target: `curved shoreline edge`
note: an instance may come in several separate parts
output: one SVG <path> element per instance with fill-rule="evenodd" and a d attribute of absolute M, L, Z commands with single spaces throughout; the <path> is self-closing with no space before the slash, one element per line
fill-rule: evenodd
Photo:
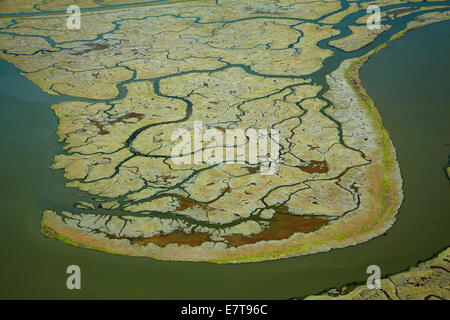
<path fill-rule="evenodd" d="M 381 288 L 377 289 L 368 289 L 366 283 L 362 282 L 356 282 L 345 285 L 339 288 L 332 288 L 321 292 L 315 295 L 309 295 L 300 299 L 309 300 L 446 300 L 450 299 L 449 288 L 450 246 L 445 248 L 427 259 L 419 261 L 415 264 L 400 272 L 388 274 L 381 278 Z"/>
<path fill-rule="evenodd" d="M 354 97 L 359 109 L 363 110 L 377 136 L 379 151 L 376 155 L 371 154 L 374 165 L 370 166 L 369 174 L 371 178 L 370 192 L 372 196 L 359 210 L 365 210 L 364 214 L 366 219 L 362 224 L 356 226 L 351 223 L 351 230 L 346 230 L 345 226 L 339 225 L 345 232 L 340 232 L 331 225 L 311 234 L 295 234 L 288 239 L 277 241 L 265 241 L 252 245 L 245 245 L 236 249 L 224 250 L 220 251 L 206 248 L 174 245 L 169 248 L 148 244 L 144 246 L 131 245 L 127 239 L 111 239 L 101 235 L 89 233 L 79 228 L 66 225 L 61 216 L 50 210 L 44 211 L 41 224 L 41 232 L 46 236 L 74 246 L 91 249 L 113 254 L 149 257 L 162 260 L 222 263 L 239 263 L 265 261 L 325 252 L 337 248 L 343 248 L 364 242 L 384 234 L 393 224 L 403 199 L 402 180 L 395 150 L 388 133 L 383 126 L 381 117 L 373 102 L 361 84 L 359 77 L 359 70 L 371 55 L 386 47 L 385 43 L 362 57 L 343 61 L 338 69 L 332 73 L 333 83 L 329 77 L 330 89 L 326 94 L 334 104 L 339 98 L 333 90 L 340 86 L 345 89 L 346 98 Z M 398 38 L 414 27 L 410 27 L 391 38 L 388 42 Z M 347 116 L 351 116 L 352 112 L 347 112 Z M 376 202 L 381 199 L 380 203 Z"/>

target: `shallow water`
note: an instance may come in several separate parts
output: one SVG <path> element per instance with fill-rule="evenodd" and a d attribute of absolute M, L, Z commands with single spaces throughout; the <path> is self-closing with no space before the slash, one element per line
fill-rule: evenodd
<path fill-rule="evenodd" d="M 378 107 L 397 150 L 405 186 L 405 199 L 395 224 L 386 234 L 361 245 L 310 256 L 267 262 L 237 265 L 217 265 L 204 263 L 167 262 L 144 258 L 118 256 L 77 248 L 47 239 L 40 234 L 40 215 L 45 207 L 62 207 L 73 203 L 70 199 L 80 192 L 62 187 L 64 182 L 59 172 L 48 169 L 52 156 L 60 149 L 55 132 L 57 120 L 49 106 L 63 99 L 46 94 L 19 74 L 18 70 L 6 62 L 0 61 L 0 148 L 1 203 L 0 230 L 0 298 L 89 298 L 218 299 L 263 298 L 284 299 L 316 293 L 328 288 L 366 279 L 365 269 L 371 264 L 378 264 L 383 274 L 398 272 L 419 261 L 428 258 L 449 244 L 448 228 L 450 220 L 448 213 L 450 184 L 442 170 L 447 161 L 449 150 L 445 145 L 449 140 L 450 92 L 448 87 L 450 66 L 448 60 L 450 23 L 446 22 L 411 31 L 405 37 L 390 44 L 367 63 L 361 71 L 362 82 Z M 82 272 L 82 289 L 78 291 L 66 290 L 66 267 L 71 264 L 80 265 Z"/>

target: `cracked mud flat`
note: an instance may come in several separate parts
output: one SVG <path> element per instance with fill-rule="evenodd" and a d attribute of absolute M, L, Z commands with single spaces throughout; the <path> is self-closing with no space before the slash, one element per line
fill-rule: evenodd
<path fill-rule="evenodd" d="M 368 289 L 366 285 L 353 285 L 345 286 L 338 290 L 333 288 L 322 294 L 313 296 L 309 296 L 304 299 L 309 300 L 446 300 L 450 299 L 450 248 L 447 248 L 436 257 L 421 263 L 416 266 L 412 267 L 407 271 L 397 273 L 381 279 L 381 289 Z"/>
<path fill-rule="evenodd" d="M 1 57 L 21 68 L 24 75 L 48 93 L 70 96 L 70 100 L 51 106 L 59 120 L 57 133 L 65 149 L 54 158 L 52 169 L 63 169 L 67 187 L 77 188 L 88 195 L 73 204 L 73 210 L 47 210 L 43 213 L 41 229 L 45 235 L 73 245 L 119 254 L 150 257 L 167 260 L 206 261 L 222 263 L 261 261 L 314 253 L 361 243 L 386 232 L 392 225 L 402 200 L 401 179 L 394 148 L 375 108 L 356 77 L 360 64 L 347 60 L 324 80 L 318 73 L 334 50 L 317 44 L 340 34 L 339 27 L 321 20 L 337 20 L 347 8 L 339 2 L 299 3 L 256 1 L 247 3 L 228 1 L 207 1 L 110 10 L 82 15 L 82 30 L 65 31 L 65 18 L 56 15 L 43 18 L 0 18 Z M 280 169 L 276 175 L 266 176 L 260 174 L 258 165 L 231 164 L 205 165 L 177 165 L 170 160 L 172 131 L 181 128 L 192 130 L 194 121 L 202 121 L 205 127 L 221 130 L 237 128 L 272 128 L 280 130 Z M 374 40 L 374 35 L 363 33 L 341 42 L 342 50 L 351 51 L 364 46 Z M 416 23 L 446 19 L 446 13 L 437 12 Z M 352 77 L 352 86 L 346 79 Z"/>

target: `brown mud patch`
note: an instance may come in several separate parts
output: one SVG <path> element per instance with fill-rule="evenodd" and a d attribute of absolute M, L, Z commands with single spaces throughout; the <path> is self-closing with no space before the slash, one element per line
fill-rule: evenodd
<path fill-rule="evenodd" d="M 355 192 L 356 193 L 360 192 L 359 191 L 359 187 L 356 186 L 356 182 L 354 182 L 349 188 Z"/>
<path fill-rule="evenodd" d="M 89 120 L 93 125 L 99 129 L 99 134 L 101 135 L 105 135 L 110 133 L 109 131 L 104 129 L 104 125 L 95 120 Z"/>
<path fill-rule="evenodd" d="M 248 172 L 250 174 L 254 174 L 260 172 L 260 166 L 251 167 L 247 166 L 245 168 Z"/>
<path fill-rule="evenodd" d="M 187 234 L 181 231 L 176 231 L 166 235 L 162 235 L 145 238 L 128 238 L 131 244 L 141 245 L 145 245 L 149 243 L 153 243 L 159 246 L 163 247 L 169 244 L 175 243 L 179 245 L 189 245 L 195 247 L 200 245 L 205 242 L 211 241 L 210 237 L 208 233 L 199 233 Z"/>
<path fill-rule="evenodd" d="M 128 119 L 137 119 L 137 123 L 138 122 L 144 118 L 144 114 L 137 113 L 133 112 L 132 112 L 122 116 L 117 119 L 110 121 L 106 121 L 106 124 L 103 124 L 99 121 L 90 119 L 89 121 L 95 126 L 99 129 L 99 134 L 101 135 L 105 135 L 111 133 L 107 130 L 103 128 L 106 125 L 111 125 L 115 124 L 119 122 L 126 122 L 123 120 Z"/>
<path fill-rule="evenodd" d="M 176 209 L 176 211 L 182 211 L 186 209 L 198 206 L 199 207 L 203 209 L 207 209 L 208 207 L 208 205 L 204 203 L 191 199 L 177 195 L 170 195 L 175 198 L 179 201 L 179 205 Z"/>
<path fill-rule="evenodd" d="M 328 224 L 328 220 L 322 218 L 307 216 L 298 216 L 289 214 L 287 206 L 279 206 L 270 222 L 270 226 L 260 233 L 248 236 L 241 235 L 223 236 L 228 242 L 228 247 L 236 247 L 247 244 L 253 244 L 265 240 L 267 241 L 272 240 L 281 240 L 286 239 L 296 233 L 308 233 L 313 232 Z"/>
<path fill-rule="evenodd" d="M 169 244 L 188 245 L 195 247 L 200 245 L 205 242 L 211 241 L 210 237 L 208 233 L 196 233 L 188 234 L 181 231 L 176 231 L 166 234 L 144 238 L 145 237 L 119 237 L 110 234 L 104 233 L 97 229 L 94 230 L 94 233 L 103 233 L 108 239 L 117 240 L 129 240 L 131 245 L 138 245 L 143 246 L 149 243 L 155 244 L 161 247 L 164 247 Z"/>
<path fill-rule="evenodd" d="M 143 119 L 144 115 L 139 113 L 131 112 L 119 118 L 120 119 L 115 121 L 122 121 L 124 119 L 131 119 L 133 118 L 138 120 L 139 121 Z"/>
<path fill-rule="evenodd" d="M 214 128 L 222 132 L 222 133 L 226 133 L 226 129 L 224 128 L 219 126 L 215 126 Z"/>
<path fill-rule="evenodd" d="M 323 218 L 308 216 L 298 216 L 289 214 L 287 206 L 280 206 L 276 208 L 274 216 L 270 221 L 270 226 L 260 233 L 248 236 L 242 235 L 237 235 L 223 236 L 227 241 L 227 247 L 237 247 L 248 244 L 254 244 L 260 241 L 281 240 L 287 239 L 295 233 L 308 233 L 313 232 L 328 224 L 328 220 Z M 104 234 L 110 239 L 122 240 L 121 239 L 129 240 L 130 244 L 143 246 L 150 243 L 163 247 L 169 244 L 188 245 L 194 247 L 202 245 L 205 242 L 212 242 L 210 236 L 207 232 L 199 233 L 186 233 L 182 231 L 175 231 L 168 234 L 155 236 L 146 238 L 140 237 L 119 237 L 109 234 Z M 197 205 L 197 202 L 186 198 L 182 198 L 186 201 L 185 206 Z M 94 230 L 97 234 L 102 231 Z"/>
<path fill-rule="evenodd" d="M 302 165 L 296 166 L 299 168 L 303 171 L 311 174 L 314 173 L 327 173 L 329 170 L 328 164 L 326 160 L 320 161 L 312 160 L 307 164 L 309 165 L 300 166 Z"/>

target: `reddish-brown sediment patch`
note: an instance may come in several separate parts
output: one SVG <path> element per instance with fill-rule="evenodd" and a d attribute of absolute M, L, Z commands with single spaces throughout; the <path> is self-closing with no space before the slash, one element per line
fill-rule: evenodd
<path fill-rule="evenodd" d="M 281 240 L 286 239 L 296 233 L 308 233 L 316 231 L 328 223 L 328 220 L 317 217 L 313 217 L 297 216 L 289 214 L 287 206 L 279 206 L 270 222 L 270 226 L 262 232 L 258 234 L 248 236 L 240 235 L 223 236 L 228 241 L 227 247 L 236 247 L 248 244 L 253 244 L 265 240 Z M 194 233 L 188 234 L 181 231 L 175 231 L 168 234 L 155 236 L 146 238 L 140 237 L 119 237 L 109 234 L 104 234 L 110 239 L 122 239 L 129 240 L 131 244 L 141 245 L 142 246 L 149 243 L 153 243 L 159 246 L 163 247 L 169 244 L 188 245 L 193 247 L 202 245 L 203 243 L 212 241 L 208 233 Z M 183 205 L 185 208 L 199 204 L 195 201 L 190 199 L 179 197 L 185 201 Z M 97 233 L 102 232 L 98 230 L 93 231 Z"/>
<path fill-rule="evenodd" d="M 240 235 L 225 236 L 224 238 L 228 241 L 228 247 L 236 247 L 247 244 L 253 244 L 263 240 L 281 240 L 289 238 L 292 235 L 299 232 L 304 233 L 312 232 L 317 230 L 328 223 L 326 219 L 314 217 L 297 216 L 286 213 L 288 207 L 280 206 L 272 219 L 269 227 L 262 232 L 258 234 L 248 236 Z M 208 233 L 197 233 L 187 234 L 181 231 L 175 231 L 165 235 L 160 235 L 146 238 L 138 237 L 118 237 L 107 234 L 106 236 L 111 239 L 124 239 L 129 240 L 131 244 L 141 245 L 145 245 L 149 243 L 153 243 L 162 247 L 172 243 L 180 245 L 188 245 L 193 247 L 202 245 L 203 243 L 212 241 Z"/>
<path fill-rule="evenodd" d="M 250 167 L 248 166 L 244 168 L 248 171 L 249 174 L 254 174 L 259 172 L 260 170 L 260 166 Z"/>
<path fill-rule="evenodd" d="M 214 128 L 224 133 L 226 132 L 226 129 L 222 127 L 218 126 L 215 126 Z"/>
<path fill-rule="evenodd" d="M 201 202 L 175 194 L 167 194 L 170 196 L 177 199 L 179 202 L 179 206 L 175 209 L 178 211 L 182 211 L 188 208 L 197 207 L 207 210 L 209 209 L 208 203 L 211 203 L 209 202 Z M 226 193 L 230 192 L 231 188 L 229 186 L 225 188 L 220 196 L 222 196 Z M 207 185 L 211 185 L 211 182 L 210 184 Z"/>
<path fill-rule="evenodd" d="M 309 144 L 307 144 L 307 145 L 309 149 L 309 150 L 313 150 L 320 149 L 320 147 L 318 146 L 313 146 Z"/>
<path fill-rule="evenodd" d="M 299 168 L 303 171 L 311 174 L 314 173 L 327 173 L 329 170 L 328 164 L 326 160 L 321 161 L 311 160 L 308 164 L 303 166 L 299 165 L 298 168 Z"/>
<path fill-rule="evenodd" d="M 296 233 L 308 233 L 316 231 L 327 224 L 328 220 L 322 218 L 314 217 L 297 216 L 289 214 L 287 206 L 281 206 L 276 209 L 276 211 L 270 222 L 270 226 L 260 233 L 248 236 L 242 235 L 223 236 L 228 242 L 228 247 L 236 247 L 247 244 L 253 244 L 263 240 L 281 240 L 286 239 Z"/>
<path fill-rule="evenodd" d="M 159 246 L 163 247 L 169 244 L 174 243 L 181 245 L 189 245 L 193 247 L 198 246 L 205 242 L 211 241 L 210 237 L 208 233 L 197 233 L 187 234 L 181 231 L 177 231 L 164 235 L 155 236 L 147 238 L 128 238 L 131 244 L 144 245 L 149 243 L 153 243 Z"/>
<path fill-rule="evenodd" d="M 110 121 L 108 121 L 108 124 L 114 124 L 120 122 L 125 122 L 122 120 L 129 119 L 137 119 L 137 121 L 139 121 L 143 119 L 144 115 L 139 113 L 131 112 L 119 117 L 120 118 Z"/>
<path fill-rule="evenodd" d="M 103 233 L 107 238 L 117 240 L 129 240 L 131 245 L 138 245 L 143 246 L 149 243 L 152 243 L 162 247 L 174 243 L 180 245 L 189 245 L 193 247 L 198 246 L 205 242 L 211 241 L 210 237 L 208 233 L 197 233 L 187 234 L 181 231 L 175 231 L 168 234 L 161 235 L 150 237 L 119 237 L 106 233 L 104 233 L 97 229 L 93 230 L 94 233 Z"/>
<path fill-rule="evenodd" d="M 90 120 L 91 123 L 99 129 L 99 134 L 101 135 L 105 135 L 110 133 L 110 132 L 104 129 L 104 125 L 95 120 Z"/>
<path fill-rule="evenodd" d="M 103 135 L 111 133 L 103 127 L 106 125 L 109 125 L 114 124 L 120 122 L 125 122 L 122 120 L 127 119 L 137 119 L 137 121 L 139 121 L 143 119 L 144 115 L 139 113 L 131 112 L 116 119 L 111 121 L 107 121 L 106 124 L 103 124 L 96 120 L 88 120 L 99 129 L 99 135 Z"/>
<path fill-rule="evenodd" d="M 130 119 L 134 118 L 138 120 L 139 121 L 143 119 L 144 115 L 139 113 L 131 112 L 121 117 L 117 120 L 115 120 L 115 122 L 120 121 L 124 119 Z"/>
<path fill-rule="evenodd" d="M 175 209 L 178 211 L 182 211 L 189 208 L 196 207 L 196 206 L 202 208 L 202 209 L 206 209 L 208 208 L 207 204 L 191 199 L 177 195 L 170 195 L 175 198 L 179 201 L 179 206 Z"/>
<path fill-rule="evenodd" d="M 359 189 L 356 185 L 355 181 L 349 188 L 351 189 L 356 193 L 358 193 Z"/>

